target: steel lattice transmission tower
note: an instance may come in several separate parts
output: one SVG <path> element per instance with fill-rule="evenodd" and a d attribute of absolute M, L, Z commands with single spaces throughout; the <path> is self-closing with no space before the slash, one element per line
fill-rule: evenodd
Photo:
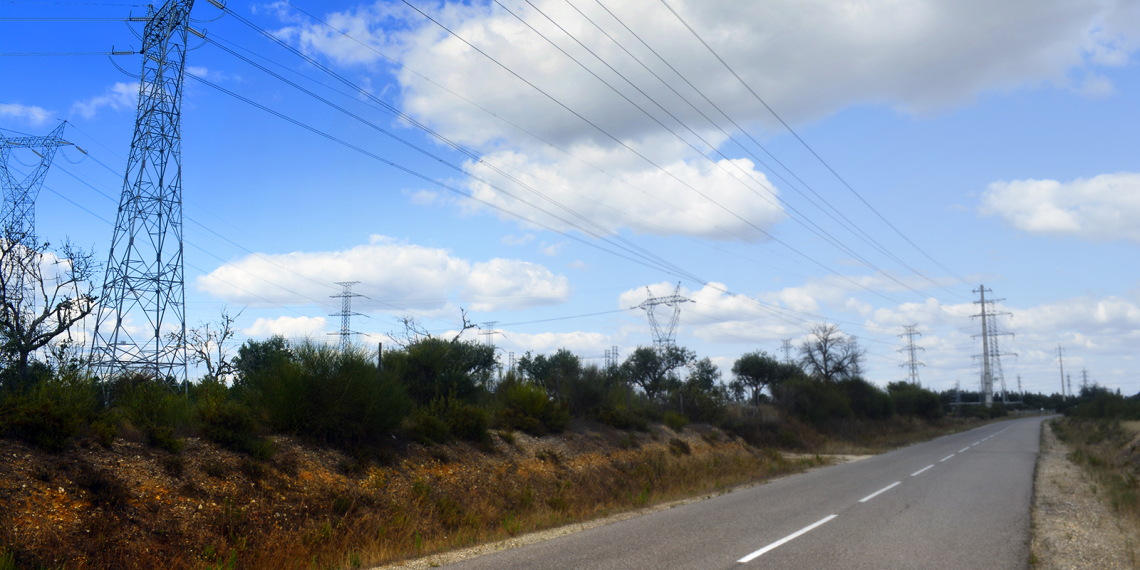
<path fill-rule="evenodd" d="M 792 342 L 793 339 L 782 339 L 781 350 L 784 356 L 784 364 L 792 364 L 792 359 L 791 354 L 793 349 Z"/>
<path fill-rule="evenodd" d="M 651 291 L 647 286 L 647 300 L 631 309 L 642 309 L 646 312 L 648 320 L 651 326 L 655 347 L 664 348 L 674 344 L 676 330 L 679 322 L 680 304 L 687 302 L 695 302 L 679 294 L 681 284 L 679 281 L 672 295 L 660 297 L 654 297 Z M 656 307 L 661 305 L 671 307 L 673 311 L 667 324 L 663 327 L 658 321 L 655 314 Z"/>
<path fill-rule="evenodd" d="M 340 346 L 342 353 L 347 351 L 351 346 L 351 317 L 360 314 L 352 312 L 351 305 L 351 299 L 354 297 L 361 297 L 364 295 L 351 293 L 352 286 L 359 283 L 358 281 L 351 281 L 349 282 L 339 282 L 335 283 L 342 286 L 342 292 L 337 295 L 331 295 L 330 298 L 340 298 L 342 302 L 341 312 L 329 316 L 341 316 L 341 328 L 339 332 L 332 332 L 327 334 L 333 335 L 337 335 L 341 337 Z"/>
<path fill-rule="evenodd" d="M 917 360 L 917 351 L 924 351 L 925 349 L 915 344 L 915 337 L 921 337 L 922 333 L 916 330 L 917 324 L 904 326 L 905 332 L 898 337 L 907 339 L 907 347 L 897 350 L 908 355 L 908 360 L 906 363 L 899 365 L 907 369 L 907 381 L 916 386 L 920 386 L 918 367 L 926 365 Z"/>
<path fill-rule="evenodd" d="M 982 358 L 981 390 L 983 394 L 983 402 L 986 407 L 992 406 L 995 374 L 995 359 L 999 359 L 1002 354 L 998 348 L 997 337 L 1013 333 L 998 333 L 994 317 L 1001 315 L 1010 315 L 1011 313 L 994 311 L 990 306 L 997 302 L 1004 301 L 1004 299 L 985 299 L 985 292 L 993 292 L 982 285 L 979 289 L 972 292 L 980 294 L 980 300 L 973 303 L 979 304 L 981 309 L 979 315 L 972 315 L 971 318 L 981 317 L 982 335 L 973 335 L 982 337 L 982 353 L 976 356 Z M 1000 368 L 1000 359 L 996 363 L 998 374 L 996 375 L 1001 383 L 1004 394 L 1004 378 Z"/>
<path fill-rule="evenodd" d="M 142 38 L 143 59 L 136 122 L 111 244 L 100 308 L 96 321 L 91 356 L 96 373 L 104 379 L 130 371 L 185 383 L 187 374 L 184 277 L 181 169 L 181 109 L 190 13 L 194 0 L 169 0 L 157 10 L 149 7 Z"/>
<path fill-rule="evenodd" d="M 35 232 L 35 203 L 58 147 L 73 144 L 62 139 L 66 121 L 62 123 L 46 136 L 6 137 L 0 134 L 0 182 L 4 195 L 3 209 L 0 213 L 0 223 L 7 239 L 14 239 L 26 247 L 34 248 L 37 240 Z M 21 180 L 8 169 L 13 149 L 28 149 L 40 157 L 40 162 Z M 23 299 L 34 299 L 34 295 L 25 290 L 32 284 L 23 282 L 23 272 L 19 275 L 14 275 L 16 285 L 11 292 L 21 297 L 12 300 L 15 307 L 23 307 Z M 3 267 L 3 271 L 14 271 L 13 267 Z"/>

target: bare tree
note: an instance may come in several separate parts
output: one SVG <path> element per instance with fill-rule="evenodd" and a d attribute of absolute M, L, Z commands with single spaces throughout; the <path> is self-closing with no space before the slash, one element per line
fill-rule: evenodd
<path fill-rule="evenodd" d="M 859 347 L 855 338 L 841 332 L 836 324 L 818 323 L 813 325 L 811 335 L 800 347 L 801 363 L 806 372 L 812 376 L 829 381 L 835 381 L 855 377 L 860 374 L 860 364 L 865 355 L 865 351 Z"/>
<path fill-rule="evenodd" d="M 232 358 L 228 357 L 227 341 L 233 338 L 237 332 L 234 323 L 244 310 L 240 311 L 235 315 L 230 315 L 227 308 L 223 307 L 220 311 L 220 320 L 215 323 L 201 323 L 199 327 L 189 329 L 183 342 L 187 350 L 190 360 L 197 365 L 205 365 L 208 377 L 224 383 L 226 378 L 235 372 L 235 364 Z M 171 333 L 169 337 L 176 341 L 180 339 L 180 333 Z"/>
<path fill-rule="evenodd" d="M 425 328 L 412 316 L 404 316 L 397 319 L 404 329 L 402 333 L 390 332 L 386 335 L 391 339 L 405 349 L 411 345 L 416 343 L 423 339 L 427 339 L 434 338 L 432 334 Z M 470 322 L 465 309 L 460 308 L 462 325 L 460 329 L 450 342 L 457 342 L 460 337 L 465 331 L 473 328 L 477 328 L 477 324 Z"/>
<path fill-rule="evenodd" d="M 67 240 L 59 249 L 52 249 L 48 242 L 37 243 L 11 226 L 0 231 L 0 334 L 3 351 L 17 369 L 20 382 L 26 382 L 30 355 L 65 333 L 69 334 L 72 327 L 94 311 L 97 297 L 93 294 L 94 286 L 91 280 L 98 268 L 93 252 L 76 247 Z"/>

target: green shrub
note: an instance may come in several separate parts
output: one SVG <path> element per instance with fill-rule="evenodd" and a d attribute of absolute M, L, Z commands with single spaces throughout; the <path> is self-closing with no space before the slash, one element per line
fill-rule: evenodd
<path fill-rule="evenodd" d="M 185 395 L 174 392 L 173 386 L 169 382 L 155 380 L 143 374 L 132 374 L 117 378 L 111 382 L 110 389 L 115 407 L 122 412 L 122 417 L 144 433 L 149 444 L 172 453 L 180 453 L 183 443 L 177 436 L 176 430 L 191 430 L 196 427 L 197 415 L 194 405 Z"/>
<path fill-rule="evenodd" d="M 550 432 L 561 432 L 568 426 L 571 418 L 568 410 L 554 402 L 542 387 L 527 381 L 505 381 L 499 387 L 504 406 L 495 419 L 498 427 L 523 431 L 532 435 L 540 436 Z"/>
<path fill-rule="evenodd" d="M 940 399 L 936 393 L 905 382 L 898 382 L 887 385 L 896 412 L 901 415 L 913 416 L 928 419 L 937 419 L 943 416 L 943 411 Z"/>
<path fill-rule="evenodd" d="M 674 431 L 679 432 L 685 428 L 689 424 L 689 420 L 686 416 L 671 412 L 666 412 L 663 419 L 666 426 L 667 426 Z"/>
<path fill-rule="evenodd" d="M 448 411 L 447 418 L 447 424 L 451 434 L 462 440 L 486 444 L 491 441 L 491 436 L 488 430 L 488 415 L 486 411 L 478 407 L 453 401 Z"/>
<path fill-rule="evenodd" d="M 371 358 L 361 349 L 354 348 L 344 352 L 329 346 L 306 343 L 292 349 L 292 359 L 276 359 L 263 369 L 256 370 L 246 375 L 242 389 L 242 399 L 262 413 L 271 429 L 343 447 L 350 447 L 374 441 L 398 427 L 406 416 L 409 408 L 406 396 L 396 379 L 387 371 L 381 376 Z"/>
<path fill-rule="evenodd" d="M 220 403 L 199 405 L 201 432 L 204 437 L 228 449 L 248 454 L 256 459 L 267 460 L 271 458 L 276 450 L 272 442 L 256 435 L 257 425 L 253 410 L 235 401 L 225 401 Z"/>
<path fill-rule="evenodd" d="M 830 419 L 850 418 L 853 414 L 850 401 L 844 389 L 840 384 L 820 379 L 800 377 L 788 380 L 781 384 L 771 387 L 775 403 L 785 410 L 813 424 L 819 425 Z"/>
<path fill-rule="evenodd" d="M 97 420 L 99 407 L 93 382 L 84 375 L 74 374 L 56 378 L 48 377 L 42 378 L 22 392 L 7 395 L 0 403 L 0 435 L 10 435 L 50 452 L 60 452 L 67 447 L 69 439 L 90 423 Z"/>
<path fill-rule="evenodd" d="M 631 430 L 646 431 L 648 428 L 648 420 L 642 415 L 634 411 L 627 407 L 612 407 L 601 410 L 596 417 L 600 422 L 620 430 Z"/>
<path fill-rule="evenodd" d="M 421 408 L 412 414 L 410 432 L 413 438 L 424 445 L 443 444 L 451 440 L 451 434 L 446 422 L 432 413 L 430 409 Z"/>

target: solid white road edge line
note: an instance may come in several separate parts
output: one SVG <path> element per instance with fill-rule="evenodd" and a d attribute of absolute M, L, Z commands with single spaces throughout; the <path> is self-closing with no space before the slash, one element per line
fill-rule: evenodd
<path fill-rule="evenodd" d="M 955 456 L 957 454 L 952 454 L 940 460 L 939 462 L 944 462 Z"/>
<path fill-rule="evenodd" d="M 860 500 L 859 502 L 862 503 L 866 502 L 882 493 L 883 493 L 900 484 L 902 482 L 894 482 L 894 483 L 867 496 Z"/>
<path fill-rule="evenodd" d="M 818 527 L 830 521 L 839 515 L 833 514 L 820 520 L 758 550 L 739 560 L 738 563 L 747 563 L 756 558 Z"/>
<path fill-rule="evenodd" d="M 934 465 L 932 464 L 910 475 L 913 477 L 918 475 L 934 467 Z"/>

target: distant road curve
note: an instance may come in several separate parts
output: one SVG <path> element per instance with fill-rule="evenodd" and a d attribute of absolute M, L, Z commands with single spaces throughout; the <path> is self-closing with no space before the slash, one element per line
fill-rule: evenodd
<path fill-rule="evenodd" d="M 1029 567 L 1030 509 L 1042 416 L 1001 422 L 862 460 L 827 468 L 524 547 L 502 551 L 447 566 L 456 569 L 528 570 L 537 568 L 582 569 L 871 569 L 1021 569 Z"/>

